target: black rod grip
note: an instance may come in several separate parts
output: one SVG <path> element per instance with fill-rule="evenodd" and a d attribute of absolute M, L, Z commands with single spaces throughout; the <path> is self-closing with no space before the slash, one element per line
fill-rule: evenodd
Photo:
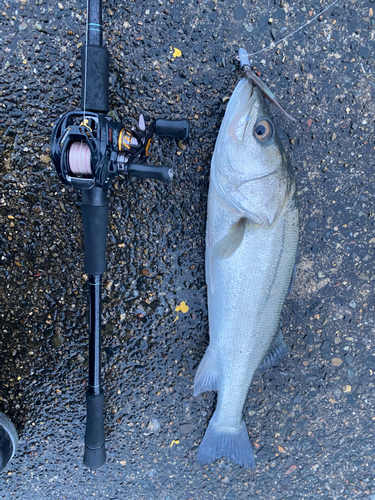
<path fill-rule="evenodd" d="M 155 133 L 159 136 L 166 136 L 175 138 L 182 141 L 188 138 L 190 130 L 190 124 L 187 119 L 177 120 L 173 120 L 157 119 L 155 123 Z"/>
<path fill-rule="evenodd" d="M 104 392 L 103 389 L 99 395 L 91 395 L 88 390 L 86 393 L 87 415 L 85 441 L 84 464 L 91 469 L 99 469 L 106 461 L 105 438 L 103 415 Z"/>
<path fill-rule="evenodd" d="M 132 177 L 143 178 L 149 178 L 158 180 L 167 183 L 171 182 L 173 176 L 173 172 L 170 167 L 161 165 L 157 166 L 145 164 L 141 164 L 131 163 L 128 167 L 128 175 Z"/>
<path fill-rule="evenodd" d="M 109 68 L 110 56 L 108 48 L 96 45 L 83 45 L 81 51 L 82 94 L 81 95 L 81 108 L 90 111 L 101 113 L 107 113 L 109 110 Z M 86 49 L 87 51 L 87 66 L 86 63 Z"/>
<path fill-rule="evenodd" d="M 108 213 L 108 201 L 106 189 L 100 188 L 95 186 L 88 190 L 82 189 L 82 203 L 81 207 L 84 235 L 84 254 L 85 252 L 84 268 L 85 272 L 90 275 L 102 275 L 106 270 L 106 245 L 107 235 Z"/>

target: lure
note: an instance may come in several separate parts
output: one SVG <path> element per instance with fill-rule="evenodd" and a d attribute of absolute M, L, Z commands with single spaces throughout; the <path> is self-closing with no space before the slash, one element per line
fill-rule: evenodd
<path fill-rule="evenodd" d="M 281 111 L 289 119 L 295 122 L 297 120 L 291 116 L 279 103 L 273 93 L 267 86 L 256 74 L 251 71 L 250 66 L 250 62 L 246 50 L 240 47 L 238 58 L 240 62 L 245 77 L 249 79 L 255 86 L 259 88 L 263 95 Z"/>

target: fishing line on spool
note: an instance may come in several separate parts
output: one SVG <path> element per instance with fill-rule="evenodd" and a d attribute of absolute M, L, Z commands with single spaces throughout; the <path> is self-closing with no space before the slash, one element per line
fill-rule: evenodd
<path fill-rule="evenodd" d="M 82 141 L 80 142 L 75 142 L 70 146 L 69 151 L 69 168 L 71 172 L 76 175 L 81 175 L 93 177 L 91 166 L 91 152 L 88 145 Z"/>
<path fill-rule="evenodd" d="M 247 54 L 240 57 L 238 54 L 235 58 L 240 61 L 243 58 L 247 57 L 251 57 L 259 54 L 272 48 L 274 48 L 282 43 L 287 39 L 295 34 L 302 29 L 310 24 L 314 21 L 329 9 L 335 5 L 340 0 L 335 0 L 320 12 L 301 26 L 280 40 L 276 42 L 273 42 L 268 46 L 260 50 L 253 53 L 247 53 Z"/>

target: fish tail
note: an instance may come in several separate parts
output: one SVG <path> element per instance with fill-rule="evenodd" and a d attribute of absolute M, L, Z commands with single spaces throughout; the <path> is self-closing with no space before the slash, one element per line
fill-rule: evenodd
<path fill-rule="evenodd" d="M 199 366 L 195 377 L 194 386 L 194 396 L 196 396 L 203 392 L 212 390 L 217 391 L 218 389 L 218 376 L 215 359 L 210 348 L 208 348 Z"/>
<path fill-rule="evenodd" d="M 203 439 L 199 447 L 197 462 L 202 465 L 214 462 L 217 458 L 225 457 L 243 467 L 251 469 L 255 467 L 255 461 L 253 452 L 244 420 L 242 420 L 240 427 L 237 429 L 228 428 L 215 424 L 215 412 L 211 419 Z"/>

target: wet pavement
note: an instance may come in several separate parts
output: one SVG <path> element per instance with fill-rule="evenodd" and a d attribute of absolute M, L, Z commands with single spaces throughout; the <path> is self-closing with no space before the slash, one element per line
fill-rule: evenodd
<path fill-rule="evenodd" d="M 375 357 L 373 288 L 375 244 L 374 221 L 375 4 L 369 1 L 343 0 L 282 45 L 253 57 L 252 66 L 298 122 L 292 123 L 272 108 L 279 134 L 294 167 L 299 191 L 301 226 L 299 264 L 293 292 L 287 300 L 284 329 L 289 355 L 276 368 L 255 377 L 245 408 L 246 423 L 256 454 L 256 469 L 248 472 L 224 459 L 202 468 L 195 463 L 197 450 L 215 406 L 214 392 L 193 397 L 193 377 L 209 340 L 204 273 L 204 237 L 210 160 L 226 103 L 240 75 L 234 56 L 241 45 L 251 53 L 282 38 L 322 10 L 328 3 L 249 1 L 242 4 L 225 0 L 108 2 L 104 4 L 105 37 L 111 54 L 110 105 L 122 121 L 143 113 L 162 118 L 189 118 L 193 129 L 185 150 L 172 140 L 157 139 L 152 161 L 172 165 L 176 176 L 168 187 L 155 181 L 118 178 L 109 191 L 110 211 L 107 250 L 108 270 L 104 279 L 103 371 L 105 387 L 105 421 L 108 461 L 100 471 L 92 472 L 82 465 L 87 371 L 87 277 L 83 273 L 83 242 L 79 192 L 60 183 L 49 159 L 51 129 L 59 115 L 78 106 L 81 91 L 80 48 L 85 32 L 84 1 L 7 0 L 1 7 L 0 26 L 0 176 L 1 264 L 0 409 L 13 419 L 20 436 L 20 448 L 8 471 L 0 477 L 0 499 L 52 500 L 93 498 L 158 500 L 235 499 L 375 499 Z"/>

